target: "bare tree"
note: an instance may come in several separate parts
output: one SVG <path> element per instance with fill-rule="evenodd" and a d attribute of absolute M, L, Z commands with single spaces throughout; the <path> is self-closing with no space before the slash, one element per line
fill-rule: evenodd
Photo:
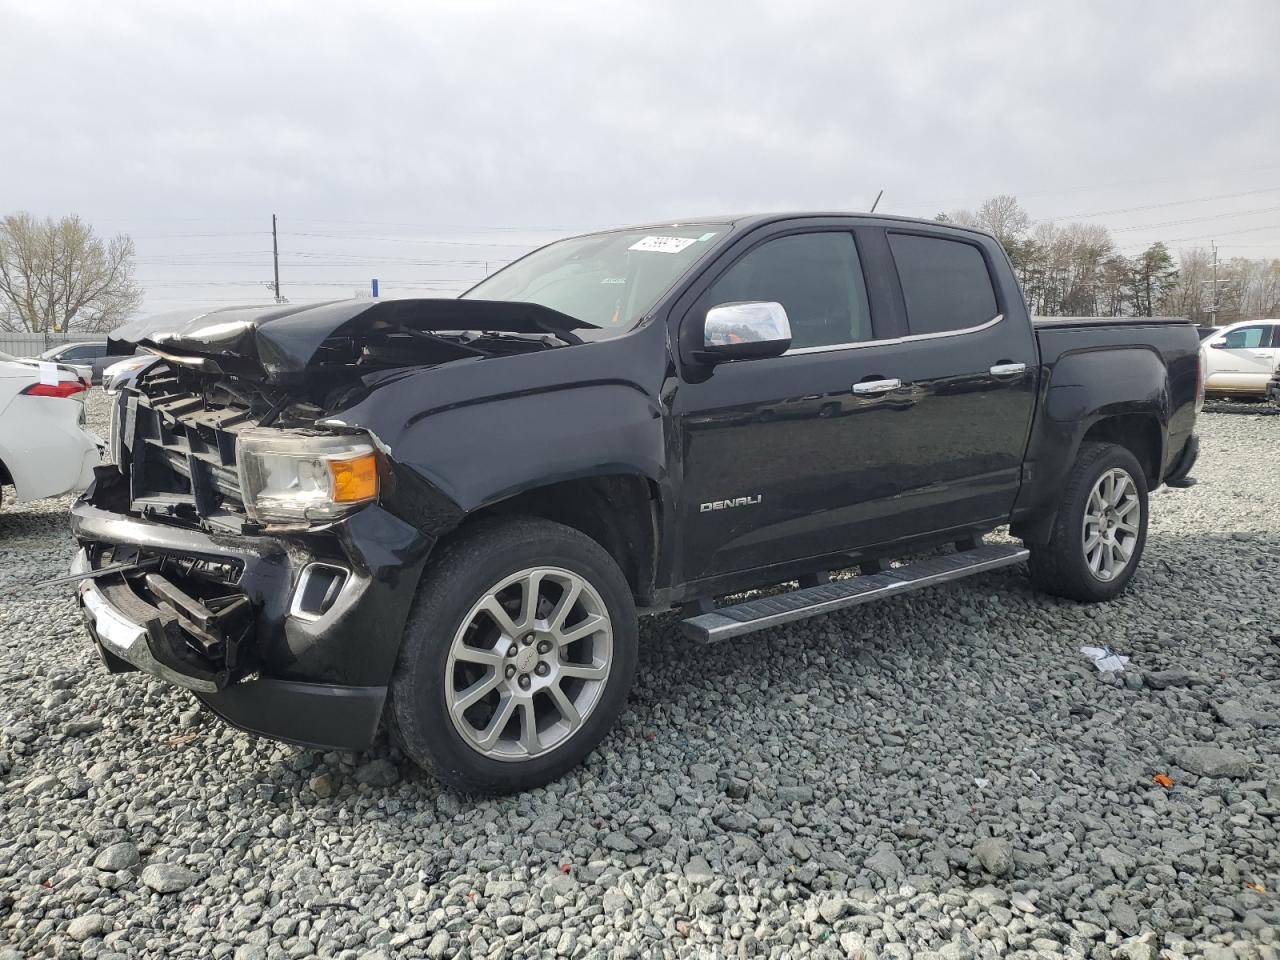
<path fill-rule="evenodd" d="M 938 222 L 985 229 L 995 235 L 1008 253 L 1032 313 L 1049 316 L 1097 314 L 1112 316 L 1150 316 L 1160 314 L 1184 316 L 1202 324 L 1214 316 L 1219 324 L 1269 317 L 1280 317 L 1280 260 L 1234 258 L 1218 262 L 1216 274 L 1209 250 L 1181 249 L 1178 263 L 1161 241 L 1130 257 L 1117 252 L 1109 231 L 1102 224 L 1033 222 L 1012 195 L 1000 195 L 984 201 L 977 209 L 960 209 L 936 215 Z"/>
<path fill-rule="evenodd" d="M 1220 294 L 1222 301 L 1220 315 L 1222 322 L 1267 318 L 1280 316 L 1280 260 L 1248 260 L 1244 258 L 1231 258 L 1222 274 L 1228 281 Z"/>
<path fill-rule="evenodd" d="M 966 209 L 958 209 L 948 213 L 940 213 L 934 218 L 937 222 L 953 224 L 964 227 L 976 227 L 980 226 L 977 216 L 973 211 Z"/>
<path fill-rule="evenodd" d="M 1176 277 L 1166 290 L 1159 312 L 1170 315 L 1185 316 L 1198 323 L 1204 323 L 1208 318 L 1212 301 L 1212 292 L 1207 289 L 1212 276 L 1210 252 L 1202 248 L 1180 250 L 1179 256 L 1180 264 Z"/>
<path fill-rule="evenodd" d="M 1022 208 L 1015 197 L 1008 195 L 1001 195 L 985 200 L 978 210 L 975 219 L 976 224 L 990 231 L 1007 248 L 1022 238 L 1031 226 L 1031 219 Z"/>
<path fill-rule="evenodd" d="M 976 227 L 989 231 L 1007 248 L 1021 240 L 1030 228 L 1033 222 L 1014 196 L 1008 195 L 999 195 L 983 202 L 976 212 L 968 209 L 959 209 L 947 214 L 937 214 L 936 220 L 961 226 Z"/>
<path fill-rule="evenodd" d="M 132 279 L 134 248 L 131 238 L 120 234 L 108 242 L 96 236 L 92 228 L 75 216 L 40 220 L 25 212 L 6 216 L 0 223 L 0 324 L 6 329 L 32 332 L 105 331 L 119 325 L 139 307 L 143 295 Z"/>
<path fill-rule="evenodd" d="M 1059 226 L 1051 222 L 1036 223 L 1032 235 L 1019 243 L 1020 254 L 1011 256 L 1033 313 L 1050 316 L 1095 314 L 1100 309 L 1112 309 L 1114 298 L 1104 267 L 1113 257 L 1113 246 L 1108 230 L 1098 225 L 1075 223 Z"/>

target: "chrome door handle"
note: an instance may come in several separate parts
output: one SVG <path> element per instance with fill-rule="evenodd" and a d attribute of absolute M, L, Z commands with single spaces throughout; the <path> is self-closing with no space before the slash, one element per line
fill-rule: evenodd
<path fill-rule="evenodd" d="M 1009 377 L 1022 374 L 1026 369 L 1026 363 L 1004 363 L 991 366 L 989 372 L 992 376 L 1001 377 Z"/>
<path fill-rule="evenodd" d="M 897 389 L 902 386 L 901 380 L 895 378 L 860 382 L 853 385 L 852 390 L 854 394 L 867 395 L 883 393 Z"/>

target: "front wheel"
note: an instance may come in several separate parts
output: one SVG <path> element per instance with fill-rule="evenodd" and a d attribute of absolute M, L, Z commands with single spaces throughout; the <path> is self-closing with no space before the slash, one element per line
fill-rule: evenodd
<path fill-rule="evenodd" d="M 614 559 L 594 541 L 569 527 L 536 518 L 483 521 L 441 549 L 424 577 L 407 624 L 401 654 L 391 686 L 389 711 L 392 730 L 407 756 L 451 785 L 468 791 L 503 792 L 546 784 L 582 761 L 603 738 L 623 708 L 636 666 L 638 623 L 630 590 Z"/>
<path fill-rule="evenodd" d="M 1108 600 L 1120 594 L 1130 582 L 1144 550 L 1147 532 L 1148 491 L 1144 472 L 1132 452 L 1115 444 L 1091 442 L 1083 444 L 1068 476 L 1064 495 L 1048 541 L 1042 544 L 1028 544 L 1031 551 L 1029 569 L 1033 582 L 1043 591 L 1066 598 L 1089 602 Z"/>

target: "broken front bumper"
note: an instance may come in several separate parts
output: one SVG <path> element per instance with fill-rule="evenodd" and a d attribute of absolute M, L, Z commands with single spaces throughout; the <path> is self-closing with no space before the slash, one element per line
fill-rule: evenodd
<path fill-rule="evenodd" d="M 129 556 L 159 564 L 145 572 L 117 573 L 81 581 L 76 591 L 86 624 L 104 663 L 113 672 L 141 671 L 189 690 L 223 719 L 250 732 L 307 746 L 357 750 L 367 746 L 376 731 L 407 614 L 431 542 L 418 531 L 373 505 L 319 536 L 257 537 L 220 535 L 148 521 L 95 506 L 93 500 L 110 500 L 96 486 L 72 507 L 72 527 L 82 548 L 72 569 L 82 574 Z"/>
<path fill-rule="evenodd" d="M 113 661 L 122 661 L 132 668 L 197 692 L 216 693 L 221 685 L 215 678 L 187 672 L 164 661 L 158 653 L 165 641 L 155 635 L 160 625 L 160 610 L 155 610 L 142 622 L 137 622 L 111 602 L 104 590 L 95 580 L 85 580 L 78 586 L 78 598 L 88 630 L 97 643 L 105 661 L 109 667 L 119 666 Z M 91 569 L 88 552 L 82 549 L 73 562 L 71 569 L 72 574 L 88 574 Z"/>

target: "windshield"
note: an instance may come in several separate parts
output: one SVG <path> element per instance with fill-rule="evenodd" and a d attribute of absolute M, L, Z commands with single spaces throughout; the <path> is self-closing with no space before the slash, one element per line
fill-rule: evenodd
<path fill-rule="evenodd" d="M 575 331 L 585 339 L 596 340 L 614 336 L 631 328 L 693 263 L 697 261 L 728 228 L 724 223 L 702 223 L 595 234 L 558 241 L 521 259 L 461 295 L 466 299 L 513 301 L 537 303 L 599 328 Z"/>

